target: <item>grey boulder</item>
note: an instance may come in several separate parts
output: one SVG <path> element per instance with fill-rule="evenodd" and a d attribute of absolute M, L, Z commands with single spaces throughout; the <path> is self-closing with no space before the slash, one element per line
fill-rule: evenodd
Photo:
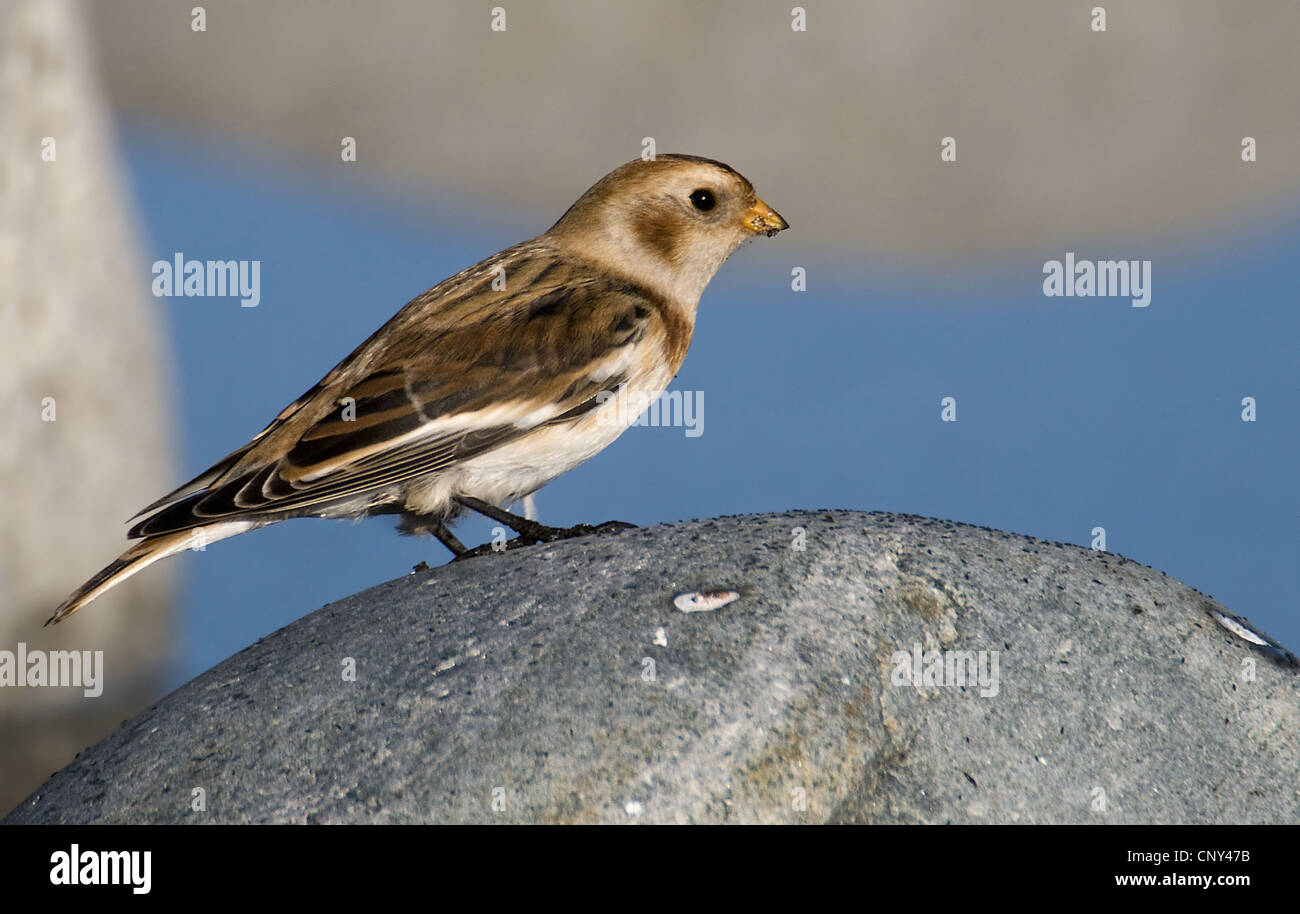
<path fill-rule="evenodd" d="M 330 605 L 269 636 L 190 682 L 77 758 L 5 819 L 11 823 L 485 822 L 626 823 L 1243 823 L 1300 821 L 1300 675 L 1295 658 L 1209 598 L 1161 573 L 1112 554 L 939 520 L 844 510 L 707 519 L 535 546 L 420 571 Z"/>

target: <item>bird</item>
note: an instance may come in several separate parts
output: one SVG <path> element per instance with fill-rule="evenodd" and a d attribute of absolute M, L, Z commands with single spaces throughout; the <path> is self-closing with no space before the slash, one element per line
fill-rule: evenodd
<path fill-rule="evenodd" d="M 746 240 L 788 229 L 788 222 L 757 196 L 750 181 L 721 161 L 692 155 L 659 153 L 620 165 L 589 188 L 548 230 L 459 272 L 416 297 L 245 444 L 131 518 L 127 538 L 140 540 L 74 591 L 45 624 L 64 620 L 120 582 L 163 558 L 279 521 L 299 517 L 350 518 L 397 513 L 402 533 L 435 535 L 457 558 L 471 554 L 447 527 L 468 508 L 513 528 L 525 544 L 593 531 L 588 525 L 558 530 L 503 510 L 606 448 L 636 419 L 618 400 L 632 390 L 653 401 L 675 377 L 690 346 L 700 297 L 717 270 Z"/>

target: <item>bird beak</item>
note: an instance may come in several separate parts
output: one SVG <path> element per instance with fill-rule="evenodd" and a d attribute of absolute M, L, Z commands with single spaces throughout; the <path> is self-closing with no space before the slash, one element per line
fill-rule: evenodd
<path fill-rule="evenodd" d="M 746 227 L 756 234 L 762 233 L 770 237 L 787 228 L 789 223 L 767 204 L 760 199 L 756 199 L 754 205 L 747 211 L 743 220 Z"/>

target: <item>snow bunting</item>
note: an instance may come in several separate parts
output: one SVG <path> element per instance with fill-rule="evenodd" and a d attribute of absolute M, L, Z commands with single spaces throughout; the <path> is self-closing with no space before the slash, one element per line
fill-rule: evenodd
<path fill-rule="evenodd" d="M 677 374 L 690 344 L 700 294 L 724 261 L 747 239 L 784 230 L 787 221 L 757 197 L 750 182 L 724 163 L 688 155 L 663 155 L 622 165 L 588 189 L 549 230 L 448 278 L 414 299 L 249 442 L 138 514 L 127 536 L 142 540 L 72 593 L 49 620 L 61 621 L 117 583 L 162 558 L 288 518 L 399 514 L 404 532 L 432 532 L 458 556 L 468 552 L 445 526 L 467 507 L 508 524 L 528 543 L 592 529 L 555 530 L 501 510 L 598 453 L 636 420 L 611 392 L 655 398 Z"/>

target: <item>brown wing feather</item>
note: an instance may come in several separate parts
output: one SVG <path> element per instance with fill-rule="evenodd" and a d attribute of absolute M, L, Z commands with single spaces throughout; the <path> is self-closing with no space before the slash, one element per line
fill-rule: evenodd
<path fill-rule="evenodd" d="M 502 253 L 439 284 L 410 303 L 246 445 L 159 502 L 129 531 L 131 537 L 153 536 L 240 517 L 273 518 L 305 514 L 444 469 L 534 430 L 513 424 L 539 406 L 552 403 L 559 415 L 551 421 L 569 421 L 596 405 L 596 395 L 623 382 L 623 376 L 594 380 L 591 370 L 651 332 L 662 339 L 664 355 L 672 360 L 690 341 L 678 342 L 680 317 L 661 300 L 631 283 L 592 274 L 583 264 L 559 258 L 542 244 L 532 242 Z M 492 288 L 498 265 L 511 264 L 503 290 Z"/>

